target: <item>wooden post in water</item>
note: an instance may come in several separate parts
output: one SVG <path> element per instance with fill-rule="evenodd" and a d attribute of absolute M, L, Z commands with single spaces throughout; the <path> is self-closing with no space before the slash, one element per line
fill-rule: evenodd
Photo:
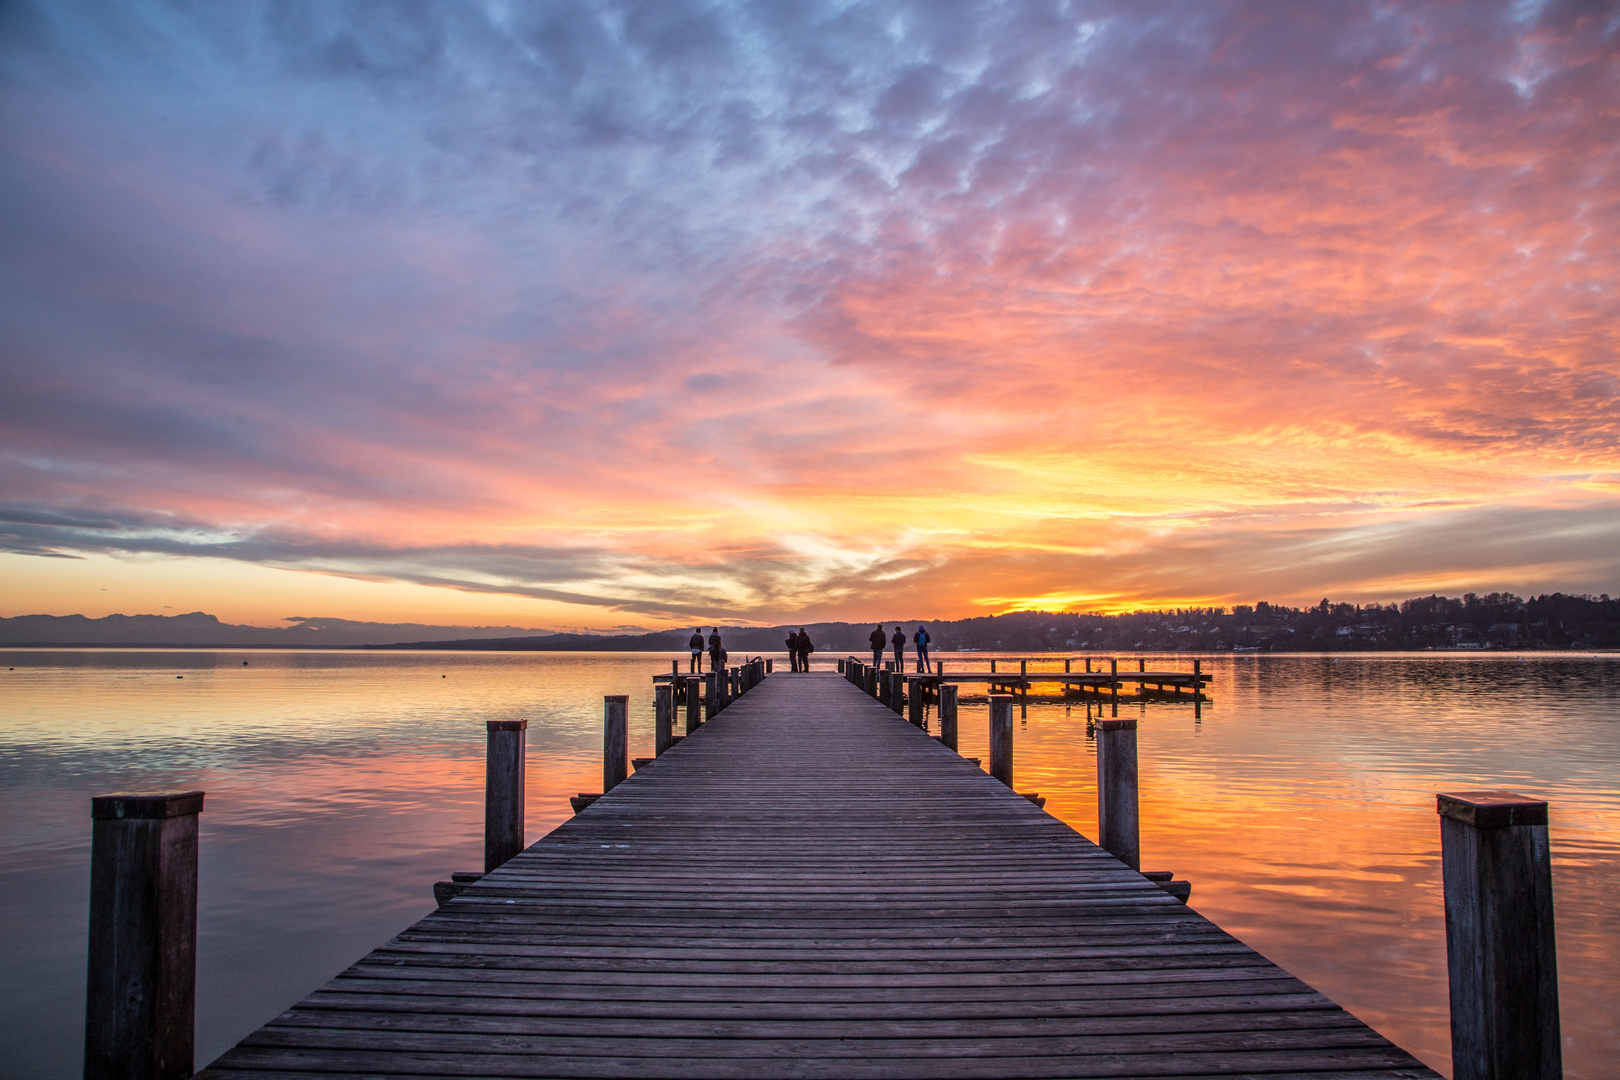
<path fill-rule="evenodd" d="M 603 774 L 603 794 L 607 793 L 626 779 L 629 771 L 627 719 L 628 715 L 628 695 L 609 695 L 604 697 Z"/>
<path fill-rule="evenodd" d="M 771 674 L 773 671 L 773 659 L 766 659 L 764 662 L 764 669 L 766 674 Z"/>
<path fill-rule="evenodd" d="M 1139 668 L 1139 672 L 1144 673 L 1146 669 L 1145 664 L 1145 658 L 1140 657 L 1138 658 Z"/>
<path fill-rule="evenodd" d="M 1555 1080 L 1562 1077 L 1561 1048 L 1547 803 L 1504 791 L 1472 791 L 1439 794 L 1450 999 L 1454 1080 Z"/>
<path fill-rule="evenodd" d="M 898 716 L 903 716 L 905 707 L 905 675 L 899 670 L 889 673 L 889 705 L 892 711 Z"/>
<path fill-rule="evenodd" d="M 1065 673 L 1067 674 L 1072 672 L 1072 658 L 1065 658 Z"/>
<path fill-rule="evenodd" d="M 918 728 L 926 728 L 923 686 L 921 679 L 916 679 L 909 684 L 907 698 L 908 721 Z"/>
<path fill-rule="evenodd" d="M 1027 660 L 1020 660 L 1020 696 L 1027 700 L 1028 690 L 1027 665 Z"/>
<path fill-rule="evenodd" d="M 1140 853 L 1138 797 L 1137 723 L 1134 718 L 1102 720 L 1098 726 L 1097 742 L 1098 784 L 1099 845 L 1134 870 L 1140 870 Z"/>
<path fill-rule="evenodd" d="M 1014 780 L 1013 757 L 1013 710 L 1014 698 L 1010 695 L 993 695 L 989 695 L 989 738 L 990 774 L 1012 789 Z"/>
<path fill-rule="evenodd" d="M 1118 717 L 1119 682 L 1118 677 L 1118 663 L 1117 658 L 1111 658 L 1110 662 L 1111 680 L 1112 710 L 1113 716 Z"/>
<path fill-rule="evenodd" d="M 85 1080 L 183 1080 L 193 1075 L 194 1050 L 198 815 L 203 809 L 204 791 L 165 793 L 121 793 L 92 797 L 91 879 L 84 1068 Z"/>
<path fill-rule="evenodd" d="M 718 681 L 716 673 L 712 670 L 705 675 L 704 690 L 704 721 L 712 720 L 719 710 L 718 695 Z"/>
<path fill-rule="evenodd" d="M 685 714 L 685 734 L 690 734 L 698 728 L 702 720 L 702 710 L 701 689 L 704 679 L 700 676 L 687 676 L 685 682 L 686 703 Z"/>
<path fill-rule="evenodd" d="M 957 750 L 958 732 L 958 688 L 956 684 L 940 683 L 939 688 L 939 707 L 940 736 L 942 744 L 952 750 Z"/>
<path fill-rule="evenodd" d="M 1201 719 L 1202 692 L 1201 660 L 1195 659 L 1193 663 L 1194 671 L 1193 689 L 1195 712 L 1195 719 Z"/>
<path fill-rule="evenodd" d="M 524 846 L 524 793 L 527 719 L 511 721 L 487 721 L 485 831 L 485 873 L 494 870 L 520 852 Z"/>
<path fill-rule="evenodd" d="M 660 756 L 672 745 L 675 707 L 674 702 L 674 686 L 673 679 L 670 685 L 655 685 L 655 757 Z"/>

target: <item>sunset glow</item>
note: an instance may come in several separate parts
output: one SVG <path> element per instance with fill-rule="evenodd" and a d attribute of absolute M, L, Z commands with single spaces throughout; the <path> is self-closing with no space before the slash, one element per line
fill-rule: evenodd
<path fill-rule="evenodd" d="M 1246 602 L 1385 601 L 1436 590 L 1620 592 L 1620 579 L 1620 17 L 1603 5 L 741 4 L 658 2 L 372 9 L 333 4 L 13 3 L 0 8 L 0 551 L 0 615 L 197 610 L 264 625 L 294 614 L 565 628 L 969 615 L 1036 607 L 1094 610 Z"/>

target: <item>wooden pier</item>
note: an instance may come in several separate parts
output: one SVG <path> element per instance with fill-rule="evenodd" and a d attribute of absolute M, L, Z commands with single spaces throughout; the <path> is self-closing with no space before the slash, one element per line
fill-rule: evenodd
<path fill-rule="evenodd" d="M 546 836 L 242 1041 L 200 1075 L 211 1078 L 372 1077 L 872 1078 L 1033 1077 L 1436 1077 L 1410 1055 L 893 711 L 830 672 L 769 677 Z"/>

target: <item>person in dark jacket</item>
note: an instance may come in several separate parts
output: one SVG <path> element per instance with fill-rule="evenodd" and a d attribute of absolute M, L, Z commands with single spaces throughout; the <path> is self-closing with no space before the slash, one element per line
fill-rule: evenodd
<path fill-rule="evenodd" d="M 881 670 L 882 666 L 882 659 L 887 641 L 885 632 L 882 626 L 877 626 L 869 636 L 871 646 L 873 654 L 873 668 Z"/>
<path fill-rule="evenodd" d="M 712 673 L 722 670 L 722 640 L 717 627 L 713 627 L 707 641 L 710 658 L 710 669 Z"/>
<path fill-rule="evenodd" d="M 801 627 L 798 632 L 798 670 L 808 673 L 809 667 L 810 655 L 814 650 L 813 644 L 806 630 Z"/>
<path fill-rule="evenodd" d="M 903 627 L 897 625 L 891 640 L 894 658 L 895 670 L 904 672 L 904 654 L 906 642 L 906 638 Z"/>
<path fill-rule="evenodd" d="M 701 660 L 705 644 L 701 628 L 697 628 L 689 639 L 690 659 L 690 673 L 699 673 L 701 669 Z"/>
<path fill-rule="evenodd" d="M 917 652 L 916 671 L 923 673 L 931 673 L 931 667 L 928 652 L 930 637 L 924 626 L 919 625 L 913 637 Z"/>
<path fill-rule="evenodd" d="M 791 631 L 785 642 L 790 661 L 791 671 L 796 672 L 800 671 L 799 662 L 799 635 Z"/>

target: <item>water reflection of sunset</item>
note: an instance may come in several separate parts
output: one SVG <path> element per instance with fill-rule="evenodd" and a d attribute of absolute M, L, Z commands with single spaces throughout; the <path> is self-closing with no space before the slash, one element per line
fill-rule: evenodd
<path fill-rule="evenodd" d="M 207 1058 L 430 908 L 430 882 L 481 865 L 484 719 L 530 718 L 526 816 L 531 840 L 568 818 L 568 795 L 599 789 L 602 695 L 630 694 L 632 755 L 651 753 L 650 677 L 669 662 L 656 654 L 31 652 L 8 652 L 0 756 L 4 766 L 0 915 L 18 960 L 54 990 L 0 1009 L 64 1027 L 58 1045 L 71 1048 L 82 970 L 86 804 L 92 789 L 171 785 L 204 788 L 200 1052 Z M 1204 658 L 1214 684 L 1200 720 L 1187 702 L 1122 706 L 1140 719 L 1144 865 L 1192 881 L 1194 907 L 1435 1066 L 1447 1060 L 1447 1015 L 1434 792 L 1464 784 L 1515 788 L 1551 800 L 1568 1076 L 1600 1077 L 1620 1026 L 1608 993 L 1620 941 L 1607 925 L 1608 896 L 1620 881 L 1620 747 L 1614 727 L 1620 668 L 1606 659 L 1403 656 Z M 1033 706 L 1015 722 L 1017 787 L 1047 795 L 1047 811 L 1095 836 L 1095 755 L 1081 704 Z M 961 752 L 987 756 L 984 706 L 964 707 Z M 990 658 L 951 656 L 952 666 Z M 1186 667 L 1184 655 L 1154 662 Z"/>

